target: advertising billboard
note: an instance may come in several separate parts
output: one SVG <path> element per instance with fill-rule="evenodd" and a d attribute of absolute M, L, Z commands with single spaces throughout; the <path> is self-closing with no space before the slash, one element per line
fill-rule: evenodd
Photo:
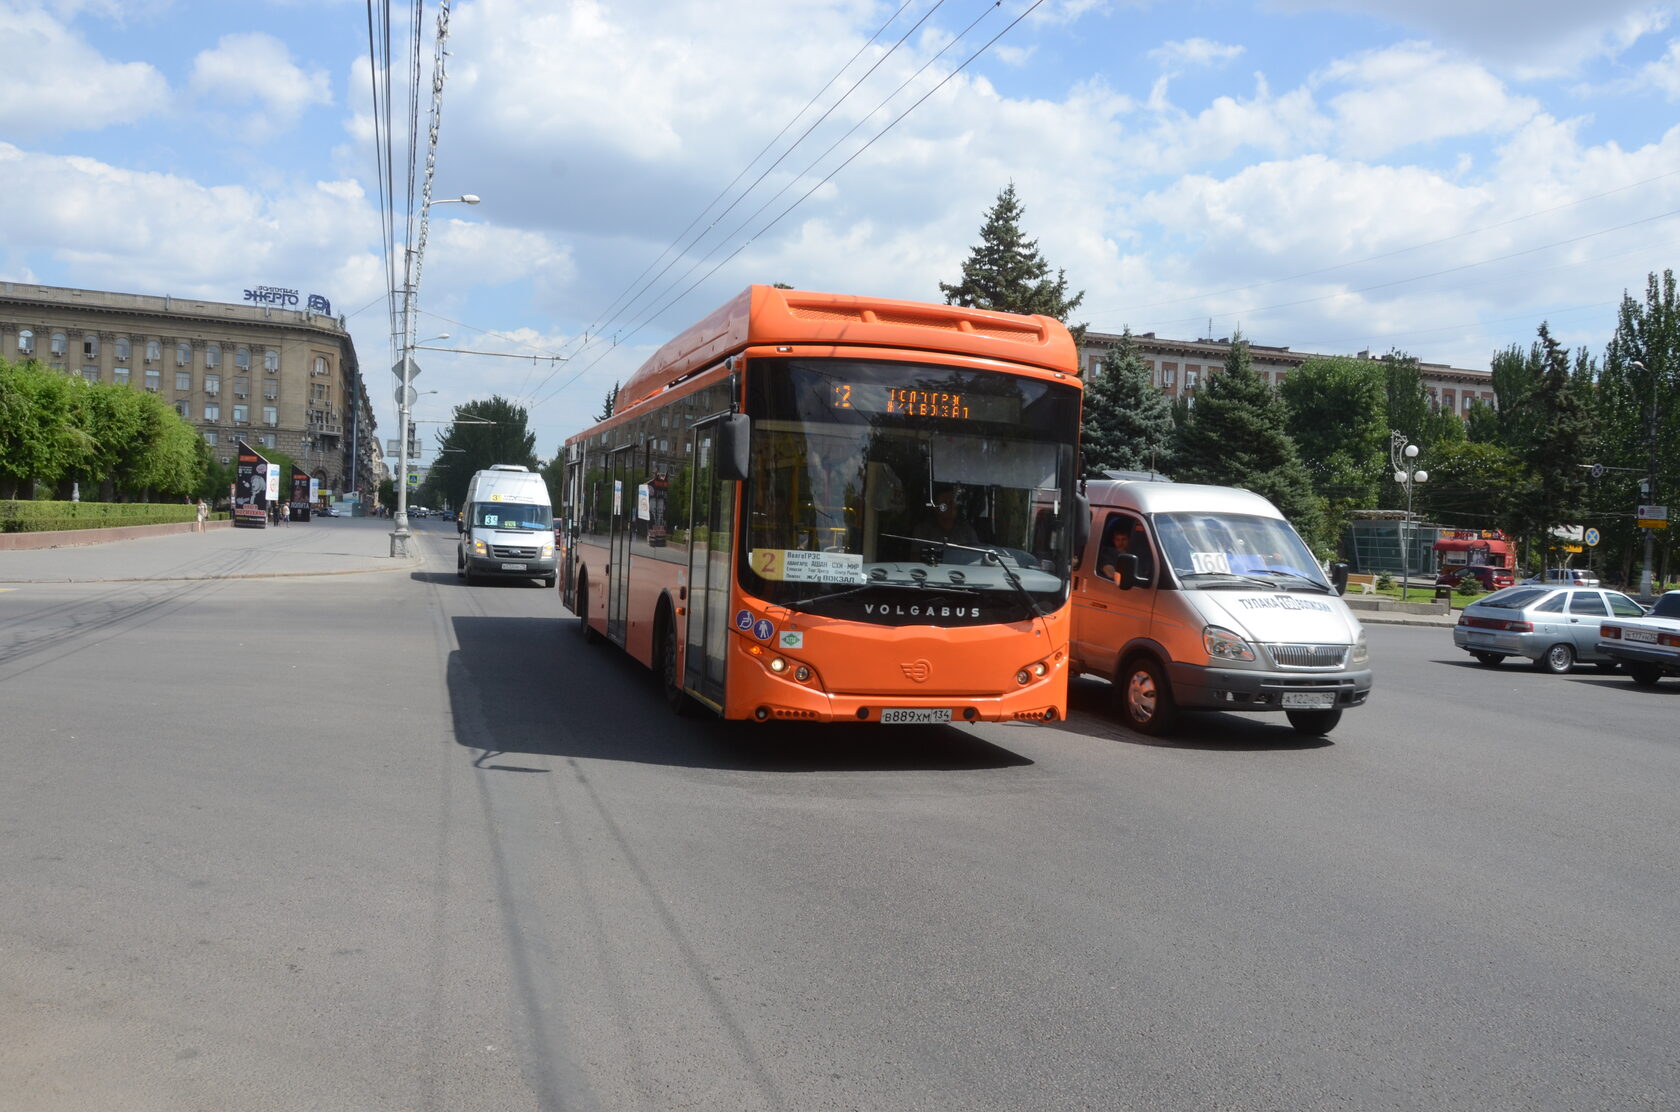
<path fill-rule="evenodd" d="M 270 463 L 242 440 L 238 442 L 233 502 L 233 521 L 235 526 L 261 528 L 266 527 L 268 512 L 268 482 Z"/>

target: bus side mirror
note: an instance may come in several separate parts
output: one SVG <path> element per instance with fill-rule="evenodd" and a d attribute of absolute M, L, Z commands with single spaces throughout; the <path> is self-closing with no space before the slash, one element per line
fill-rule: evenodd
<path fill-rule="evenodd" d="M 1345 596 L 1351 565 L 1345 562 L 1335 562 L 1330 565 L 1331 582 L 1336 594 Z"/>
<path fill-rule="evenodd" d="M 726 481 L 743 481 L 748 478 L 751 431 L 750 419 L 746 414 L 736 413 L 722 419 L 719 435 L 720 458 L 718 464 L 719 477 Z"/>
<path fill-rule="evenodd" d="M 1090 504 L 1088 496 L 1082 493 L 1076 493 L 1074 500 L 1074 554 L 1076 563 L 1088 543 L 1090 535 Z"/>

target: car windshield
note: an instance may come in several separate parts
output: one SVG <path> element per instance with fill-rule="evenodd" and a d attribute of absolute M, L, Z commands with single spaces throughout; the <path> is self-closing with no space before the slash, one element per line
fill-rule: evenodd
<path fill-rule="evenodd" d="M 1204 512 L 1154 514 L 1153 521 L 1167 561 L 1182 584 L 1191 589 L 1226 589 L 1252 586 L 1257 582 L 1268 587 L 1285 588 L 1304 584 L 1327 591 L 1331 590 L 1320 565 L 1294 530 L 1282 519 L 1256 515 Z"/>
<path fill-rule="evenodd" d="M 551 528 L 552 510 L 549 506 L 508 502 L 491 502 L 476 505 L 472 521 L 475 526 L 513 530 L 534 530 Z"/>
<path fill-rule="evenodd" d="M 746 490 L 749 544 L 743 546 L 742 585 L 767 601 L 837 616 L 870 617 L 896 609 L 909 593 L 935 593 L 944 602 L 983 602 L 992 621 L 1012 612 L 1049 611 L 1063 600 L 1068 586 L 1073 496 L 1073 442 L 1077 433 L 1078 395 L 1073 388 L 1032 378 L 912 363 L 848 360 L 766 359 L 751 364 L 747 407 L 753 419 L 750 479 Z"/>
<path fill-rule="evenodd" d="M 1650 616 L 1667 618 L 1680 619 L 1680 592 L 1666 593 L 1659 598 L 1649 612 Z"/>

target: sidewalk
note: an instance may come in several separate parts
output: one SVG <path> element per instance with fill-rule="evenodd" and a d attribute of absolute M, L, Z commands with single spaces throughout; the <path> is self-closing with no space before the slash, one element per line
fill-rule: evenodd
<path fill-rule="evenodd" d="M 391 520 L 380 518 L 322 518 L 314 521 L 256 529 L 224 525 L 204 533 L 188 532 L 65 547 L 0 551 L 0 583 L 99 582 L 327 575 L 415 569 L 421 565 L 419 537 L 409 541 L 410 557 L 393 559 L 390 554 Z"/>

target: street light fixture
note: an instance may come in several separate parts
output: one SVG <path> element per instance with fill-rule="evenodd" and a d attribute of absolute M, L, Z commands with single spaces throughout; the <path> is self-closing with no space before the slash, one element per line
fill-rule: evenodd
<path fill-rule="evenodd" d="M 1401 524 L 1400 535 L 1403 571 L 1402 586 L 1402 601 L 1409 599 L 1410 545 L 1412 526 L 1412 513 L 1414 486 L 1428 481 L 1428 473 L 1421 469 L 1412 470 L 1412 465 L 1419 453 L 1419 448 L 1402 433 L 1391 431 L 1391 466 L 1394 480 L 1403 487 L 1406 498 L 1406 514 Z"/>
<path fill-rule="evenodd" d="M 476 205 L 480 203 L 481 198 L 473 194 L 463 194 L 455 198 L 444 198 L 431 200 L 426 203 L 426 207 L 433 205 L 447 203 L 463 203 L 469 205 Z"/>

